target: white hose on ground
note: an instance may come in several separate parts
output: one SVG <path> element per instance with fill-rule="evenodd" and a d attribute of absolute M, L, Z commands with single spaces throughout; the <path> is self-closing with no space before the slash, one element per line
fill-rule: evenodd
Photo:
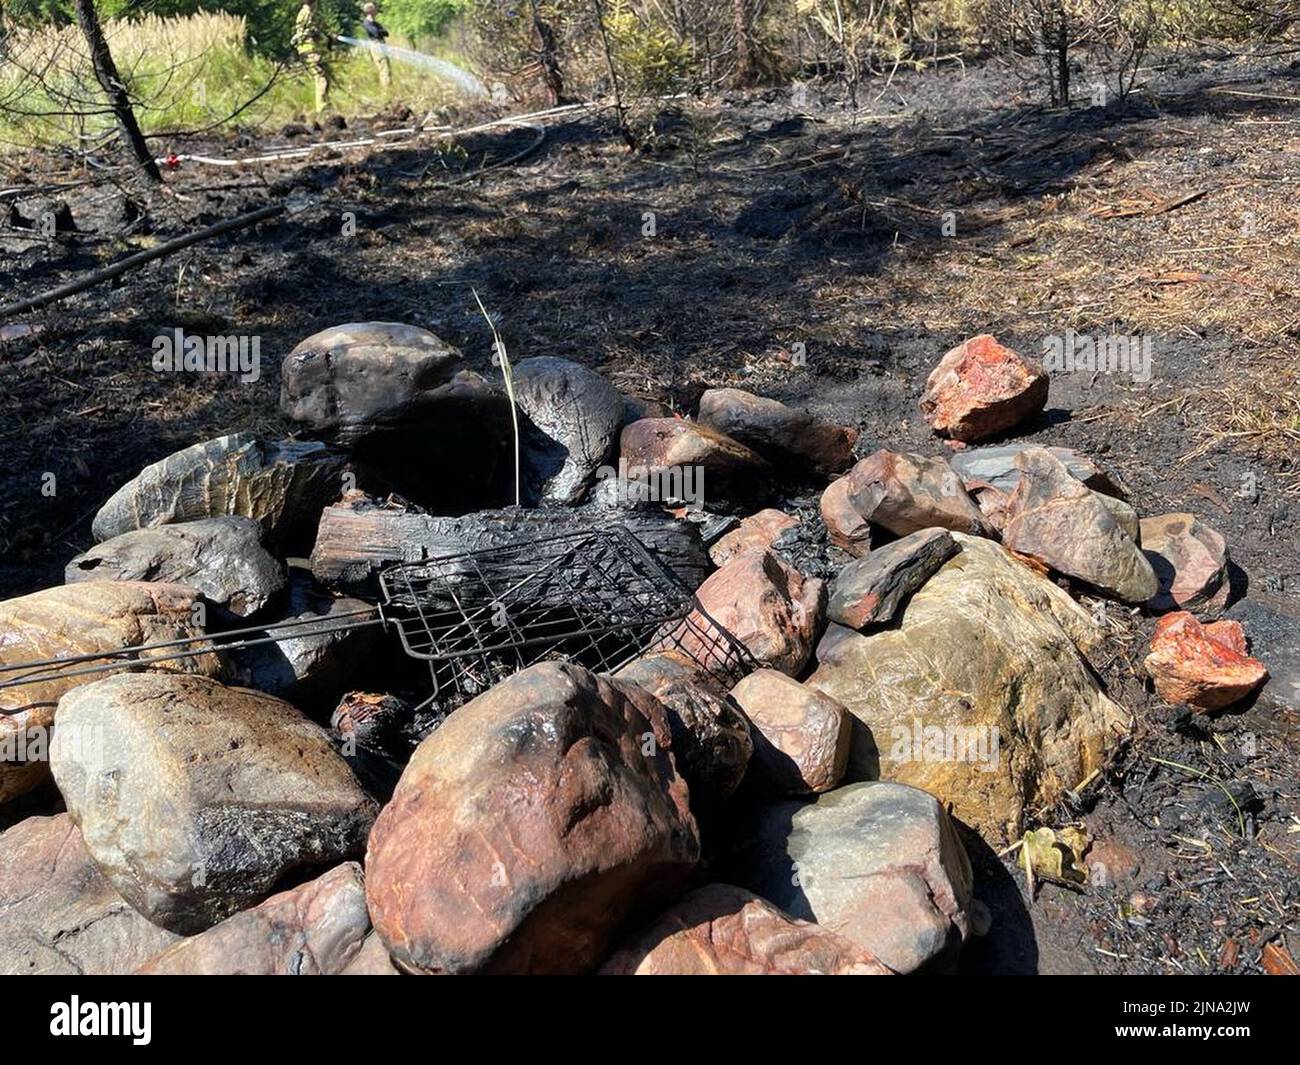
<path fill-rule="evenodd" d="M 247 157 L 226 158 L 195 154 L 182 154 L 157 158 L 156 162 L 160 165 L 182 162 L 192 162 L 204 165 L 234 167 L 303 158 L 320 151 L 374 147 L 385 138 L 422 136 L 435 133 L 438 139 L 448 139 L 510 125 L 538 129 L 539 124 L 530 120 L 552 117 L 600 107 L 598 103 L 578 103 L 491 121 L 459 129 L 443 126 L 421 125 L 380 131 L 373 136 L 349 141 L 325 142 L 300 148 L 289 149 Z"/>

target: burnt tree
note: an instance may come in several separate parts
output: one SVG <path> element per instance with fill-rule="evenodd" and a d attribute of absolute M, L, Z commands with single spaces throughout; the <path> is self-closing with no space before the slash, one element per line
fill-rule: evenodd
<path fill-rule="evenodd" d="M 129 95 L 116 67 L 92 0 L 73 0 L 78 24 L 87 42 L 95 77 L 106 97 L 122 133 L 145 176 L 154 183 L 161 183 L 161 176 L 134 114 Z"/>

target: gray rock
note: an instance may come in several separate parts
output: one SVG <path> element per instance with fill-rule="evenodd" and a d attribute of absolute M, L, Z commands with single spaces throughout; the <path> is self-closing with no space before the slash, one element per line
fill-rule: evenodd
<path fill-rule="evenodd" d="M 881 781 L 840 787 L 808 801 L 788 800 L 757 806 L 735 834 L 736 847 L 728 863 L 725 878 L 762 896 L 792 916 L 811 921 L 862 946 L 891 969 L 904 974 L 951 963 L 970 932 L 972 873 L 969 860 L 948 815 L 933 797 L 917 789 Z"/>
<path fill-rule="evenodd" d="M 74 689 L 60 701 L 50 769 L 95 862 L 123 896 L 154 923 L 180 933 L 198 933 L 267 896 L 291 870 L 330 865 L 361 854 L 378 807 L 361 789 L 323 730 L 286 703 L 248 689 L 228 688 L 206 678 L 149 674 L 121 674 Z"/>
<path fill-rule="evenodd" d="M 91 532 L 100 542 L 133 530 L 227 515 L 240 515 L 256 519 L 278 544 L 295 545 L 309 544 L 324 506 L 341 494 L 346 463 L 343 457 L 320 443 L 291 441 L 263 444 L 249 434 L 241 433 L 215 438 L 178 451 L 143 470 L 115 492 L 94 517 Z"/>
<path fill-rule="evenodd" d="M 234 680 L 241 685 L 257 689 L 301 707 L 313 709 L 333 704 L 350 685 L 381 637 L 379 626 L 360 624 L 378 617 L 374 604 L 348 596 L 330 596 L 317 588 L 303 560 L 292 560 L 289 568 L 288 601 L 276 622 L 304 622 L 301 626 L 268 629 L 276 641 L 228 652 Z"/>
<path fill-rule="evenodd" d="M 89 581 L 137 581 L 182 583 L 198 589 L 208 601 L 239 616 L 254 615 L 272 603 L 286 585 L 284 566 L 261 545 L 262 527 L 250 517 L 226 516 L 132 531 L 114 537 L 75 557 L 64 570 L 67 584 Z"/>
<path fill-rule="evenodd" d="M 282 361 L 280 409 L 287 417 L 316 431 L 335 434 L 345 444 L 363 435 L 377 422 L 395 423 L 416 413 L 417 400 L 427 392 L 447 383 L 461 364 L 462 353 L 427 330 L 400 323 L 364 321 L 325 329 L 300 342 Z"/>
<path fill-rule="evenodd" d="M 524 459 L 530 483 L 538 499 L 544 502 L 567 504 L 580 502 L 599 469 L 612 455 L 624 417 L 624 397 L 601 376 L 579 364 L 559 358 L 543 357 L 522 360 L 512 368 L 515 399 L 528 424 L 524 428 Z"/>
<path fill-rule="evenodd" d="M 935 528 L 918 531 L 877 549 L 866 557 L 845 565 L 831 584 L 828 616 L 832 621 L 857 629 L 886 622 L 893 618 L 901 603 L 918 589 L 950 558 L 958 552 L 958 545 L 949 531 Z"/>
<path fill-rule="evenodd" d="M 1015 464 L 1016 456 L 1035 445 L 1031 443 L 1013 443 L 1009 444 L 966 449 L 956 452 L 950 457 L 950 464 L 966 483 L 981 481 L 1009 494 L 1013 491 L 1020 478 L 1020 471 Z M 1088 457 L 1073 449 L 1064 447 L 1048 447 L 1048 451 L 1064 464 L 1069 474 L 1099 493 L 1123 499 L 1129 494 L 1118 479 L 1104 471 Z"/>

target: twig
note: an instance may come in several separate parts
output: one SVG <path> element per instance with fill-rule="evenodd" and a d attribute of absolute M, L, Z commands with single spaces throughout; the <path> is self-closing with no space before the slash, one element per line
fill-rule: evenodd
<path fill-rule="evenodd" d="M 31 298 L 0 306 L 0 318 L 35 310 L 113 279 L 135 268 L 205 240 L 267 220 L 282 213 L 285 209 L 284 204 L 273 204 L 166 242 L 154 248 L 133 254 L 71 282 Z"/>
<path fill-rule="evenodd" d="M 521 448 L 517 412 L 517 406 L 513 386 L 513 374 L 506 348 L 492 319 L 488 313 L 475 288 L 470 288 L 478 306 L 493 335 L 494 349 L 501 361 L 502 373 L 511 408 L 512 423 L 515 445 L 515 464 L 516 506 L 521 506 Z"/>

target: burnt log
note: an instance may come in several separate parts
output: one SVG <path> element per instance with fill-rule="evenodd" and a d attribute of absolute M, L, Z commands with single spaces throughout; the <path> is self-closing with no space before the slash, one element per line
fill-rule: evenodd
<path fill-rule="evenodd" d="M 373 587 L 378 573 L 388 566 L 470 551 L 509 546 L 548 536 L 609 528 L 622 524 L 646 549 L 690 590 L 699 587 L 712 568 L 696 525 L 650 512 L 620 511 L 592 508 L 562 509 L 556 508 L 487 510 L 459 517 L 437 517 L 405 505 L 378 502 L 358 491 L 323 511 L 310 566 L 317 581 L 327 586 L 348 588 Z"/>

